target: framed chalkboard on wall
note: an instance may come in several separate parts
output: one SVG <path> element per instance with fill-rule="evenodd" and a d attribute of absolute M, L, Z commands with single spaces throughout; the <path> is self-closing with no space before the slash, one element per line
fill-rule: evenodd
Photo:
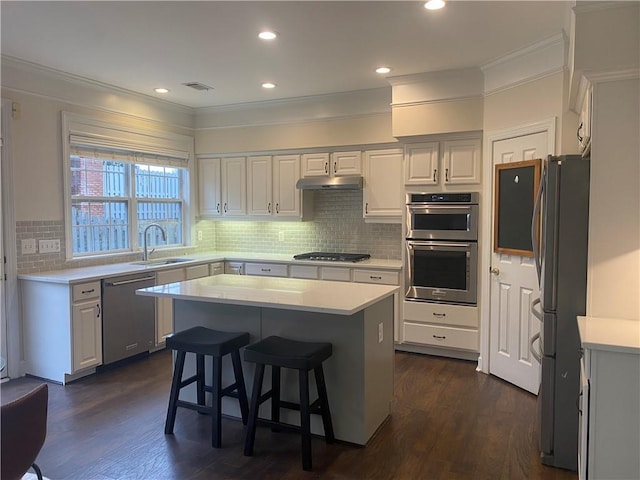
<path fill-rule="evenodd" d="M 495 165 L 494 194 L 494 252 L 499 253 L 532 257 L 533 253 L 531 234 L 531 229 L 535 200 L 540 180 L 541 159 L 523 161 Z M 536 218 L 536 235 L 539 235 L 539 220 Z"/>

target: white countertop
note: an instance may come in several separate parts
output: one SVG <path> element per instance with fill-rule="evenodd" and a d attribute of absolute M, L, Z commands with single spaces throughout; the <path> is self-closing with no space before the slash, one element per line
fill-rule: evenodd
<path fill-rule="evenodd" d="M 213 276 L 141 289 L 136 292 L 141 295 L 217 303 L 304 311 L 345 315 L 351 315 L 397 292 L 400 288 L 395 286 L 287 278 L 227 275 Z"/>
<path fill-rule="evenodd" d="M 17 278 L 24 280 L 39 281 L 53 283 L 63 283 L 67 284 L 80 282 L 93 281 L 120 275 L 133 274 L 148 271 L 156 271 L 191 266 L 203 263 L 224 261 L 282 263 L 300 265 L 306 265 L 340 267 L 376 269 L 399 271 L 402 267 L 402 260 L 370 259 L 359 262 L 340 262 L 301 260 L 293 260 L 293 254 L 277 254 L 246 252 L 210 252 L 206 253 L 188 254 L 184 256 L 188 261 L 164 265 L 139 265 L 129 262 L 82 267 L 35 273 L 21 274 Z M 181 258 L 178 256 L 171 256 L 170 258 Z M 159 256 L 152 257 L 159 260 Z"/>
<path fill-rule="evenodd" d="M 623 319 L 596 317 L 578 316 L 578 325 L 581 342 L 583 347 L 592 349 L 613 351 L 640 354 L 640 321 Z"/>

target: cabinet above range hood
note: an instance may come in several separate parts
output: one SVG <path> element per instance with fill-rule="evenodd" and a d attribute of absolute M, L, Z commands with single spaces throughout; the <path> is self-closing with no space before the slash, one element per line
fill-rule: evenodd
<path fill-rule="evenodd" d="M 296 189 L 307 190 L 360 190 L 363 186 L 363 176 L 350 175 L 349 176 L 329 177 L 305 177 L 298 180 L 296 184 Z"/>

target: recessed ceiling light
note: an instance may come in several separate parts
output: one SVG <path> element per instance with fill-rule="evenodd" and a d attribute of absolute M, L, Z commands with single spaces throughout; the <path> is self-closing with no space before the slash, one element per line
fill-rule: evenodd
<path fill-rule="evenodd" d="M 157 93 L 164 94 L 169 92 L 169 90 L 165 88 L 156 88 L 153 90 Z"/>
<path fill-rule="evenodd" d="M 380 74 L 385 74 L 391 72 L 391 68 L 387 67 L 377 67 L 375 71 Z"/>
<path fill-rule="evenodd" d="M 273 83 L 267 82 L 266 83 L 262 83 L 262 87 L 266 89 L 272 89 L 276 87 L 277 86 Z"/>
<path fill-rule="evenodd" d="M 265 40 L 274 40 L 279 35 L 275 32 L 271 31 L 263 31 L 258 34 L 258 35 L 260 39 Z"/>
<path fill-rule="evenodd" d="M 443 8 L 445 5 L 445 1 L 443 0 L 430 0 L 425 3 L 424 7 L 427 9 L 431 10 L 435 10 Z"/>

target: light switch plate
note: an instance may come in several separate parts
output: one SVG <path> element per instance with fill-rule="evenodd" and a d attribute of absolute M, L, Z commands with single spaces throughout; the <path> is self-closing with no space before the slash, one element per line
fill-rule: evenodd
<path fill-rule="evenodd" d="M 21 251 L 23 255 L 28 254 L 35 254 L 36 252 L 36 240 L 32 238 L 33 239 L 23 239 L 21 242 Z"/>
<path fill-rule="evenodd" d="M 39 240 L 39 253 L 51 253 L 60 252 L 60 239 L 47 239 L 45 240 Z"/>

